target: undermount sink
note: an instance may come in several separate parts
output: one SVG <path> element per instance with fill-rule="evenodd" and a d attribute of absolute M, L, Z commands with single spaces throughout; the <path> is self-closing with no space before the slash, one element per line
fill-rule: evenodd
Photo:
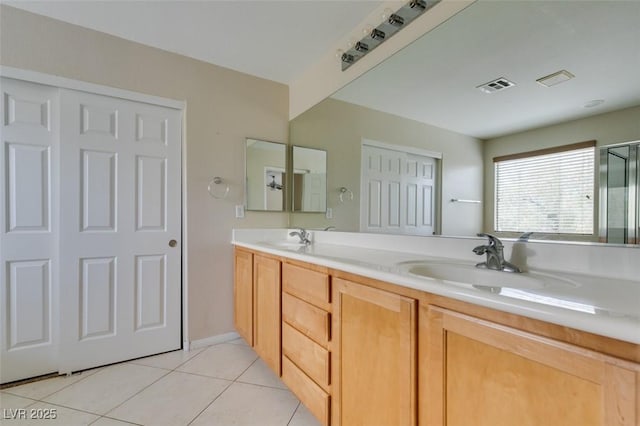
<path fill-rule="evenodd" d="M 417 276 L 440 280 L 446 283 L 473 287 L 491 292 L 499 293 L 503 287 L 527 290 L 531 290 L 557 286 L 568 287 L 576 287 L 580 285 L 572 280 L 551 274 L 539 272 L 528 272 L 516 273 L 477 268 L 474 264 L 429 262 L 423 261 L 421 262 L 406 262 L 401 265 L 409 274 Z"/>

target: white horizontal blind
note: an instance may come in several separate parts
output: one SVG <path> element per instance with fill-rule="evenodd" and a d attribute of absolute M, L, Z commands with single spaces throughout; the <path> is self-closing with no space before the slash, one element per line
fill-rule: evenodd
<path fill-rule="evenodd" d="M 594 190 L 594 146 L 589 147 L 501 161 L 495 160 L 495 192 L 496 196 L 495 217 L 496 231 L 584 234 L 593 234 L 594 208 L 593 196 Z"/>

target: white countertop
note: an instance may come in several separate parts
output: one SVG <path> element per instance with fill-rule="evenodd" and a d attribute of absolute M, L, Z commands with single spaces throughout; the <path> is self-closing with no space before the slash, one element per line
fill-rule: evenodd
<path fill-rule="evenodd" d="M 407 263 L 424 261 L 473 265 L 481 259 L 472 253 L 470 249 L 483 240 L 475 239 L 424 238 L 375 235 L 371 238 L 356 234 L 329 232 L 314 232 L 314 243 L 308 246 L 282 245 L 285 241 L 296 242 L 287 236 L 287 229 L 275 230 L 234 230 L 232 243 L 238 246 L 336 269 L 395 284 L 487 307 L 634 343 L 640 345 L 640 281 L 636 278 L 614 277 L 610 274 L 587 274 L 576 271 L 580 265 L 561 271 L 557 266 L 550 271 L 530 265 L 531 273 L 546 273 L 578 285 L 561 285 L 530 289 L 514 289 L 504 285 L 498 294 L 466 284 L 424 277 L 410 273 Z M 600 256 L 620 255 L 619 251 L 612 253 L 604 252 Z M 505 243 L 505 258 L 509 250 L 513 244 Z M 631 252 L 632 262 L 640 251 Z M 631 277 L 639 277 L 630 269 Z M 495 274 L 510 274 L 506 272 L 491 272 Z"/>

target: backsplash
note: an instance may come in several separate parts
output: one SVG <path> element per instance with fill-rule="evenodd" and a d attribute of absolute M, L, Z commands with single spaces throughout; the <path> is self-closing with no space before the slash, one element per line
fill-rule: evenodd
<path fill-rule="evenodd" d="M 640 284 L 640 246 L 622 246 L 593 243 L 572 243 L 549 241 L 530 241 L 525 243 L 507 240 L 503 240 L 505 259 L 512 260 L 517 266 L 529 268 L 570 272 L 636 281 Z M 479 257 L 472 252 L 473 247 L 486 243 L 486 239 L 459 237 L 426 237 L 327 231 L 311 231 L 312 235 L 311 239 L 314 243 L 342 245 L 374 249 L 391 250 L 429 256 L 446 257 L 469 261 L 480 261 Z M 232 239 L 240 238 L 257 242 L 291 239 L 288 235 L 289 229 L 234 229 Z M 513 254 L 514 244 L 517 250 Z"/>

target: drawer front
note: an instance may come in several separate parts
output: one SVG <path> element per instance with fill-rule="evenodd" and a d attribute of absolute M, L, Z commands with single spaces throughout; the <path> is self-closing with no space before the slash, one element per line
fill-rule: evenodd
<path fill-rule="evenodd" d="M 330 396 L 325 392 L 291 361 L 286 356 L 282 356 L 282 380 L 318 420 L 322 425 L 327 426 L 330 424 Z"/>
<path fill-rule="evenodd" d="M 290 264 L 284 263 L 282 270 L 282 280 L 283 290 L 308 302 L 327 311 L 331 311 L 329 276 L 324 273 L 314 271 Z"/>
<path fill-rule="evenodd" d="M 302 300 L 290 295 L 287 293 L 282 293 L 282 316 L 283 320 L 317 343 L 326 348 L 330 339 L 331 314 Z"/>
<path fill-rule="evenodd" d="M 284 354 L 321 387 L 327 389 L 330 384 L 330 355 L 329 351 L 311 340 L 291 326 L 287 323 L 283 323 L 282 328 L 282 349 Z"/>

